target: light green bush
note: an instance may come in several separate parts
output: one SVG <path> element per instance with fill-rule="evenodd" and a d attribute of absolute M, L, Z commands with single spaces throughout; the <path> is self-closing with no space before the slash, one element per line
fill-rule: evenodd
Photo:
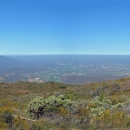
<path fill-rule="evenodd" d="M 28 105 L 27 108 L 27 112 L 29 115 L 35 117 L 33 118 L 38 118 L 44 114 L 46 112 L 58 112 L 60 107 L 62 107 L 66 109 L 71 112 L 72 112 L 73 106 L 74 108 L 73 104 L 74 105 L 73 101 L 69 99 L 65 99 L 64 95 L 54 96 L 55 95 L 51 96 L 45 99 L 42 97 L 37 97 L 32 100 Z"/>
<path fill-rule="evenodd" d="M 99 97 L 92 100 L 88 103 L 88 109 L 89 109 L 91 113 L 90 112 L 90 116 L 96 116 L 94 115 L 99 116 L 104 112 L 104 111 L 111 108 L 112 107 L 112 103 L 111 100 L 102 93 L 101 94 Z"/>

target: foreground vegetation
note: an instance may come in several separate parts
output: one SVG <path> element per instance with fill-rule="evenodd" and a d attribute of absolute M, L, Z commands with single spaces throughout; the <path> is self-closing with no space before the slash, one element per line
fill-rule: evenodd
<path fill-rule="evenodd" d="M 85 85 L 79 86 L 81 85 L 67 85 L 59 83 L 52 82 L 42 83 L 38 83 L 22 82 L 22 81 L 14 83 L 0 83 L 0 130 L 10 129 L 11 130 L 70 130 L 84 130 L 89 129 L 87 130 L 106 129 L 123 129 L 125 130 L 130 129 L 130 78 L 126 78 L 113 81 L 92 83 Z"/>

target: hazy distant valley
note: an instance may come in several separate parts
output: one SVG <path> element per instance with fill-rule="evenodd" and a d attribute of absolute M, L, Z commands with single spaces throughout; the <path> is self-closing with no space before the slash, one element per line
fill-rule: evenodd
<path fill-rule="evenodd" d="M 84 84 L 92 82 L 102 81 L 111 80 L 119 78 L 126 77 L 130 75 L 130 56 L 78 56 L 80 55 L 71 56 L 67 55 L 69 56 L 7 56 L 5 57 L 1 56 L 0 59 L 0 82 L 10 82 L 21 81 L 40 82 L 44 82 L 42 83 L 49 81 L 60 82 L 68 84 Z"/>

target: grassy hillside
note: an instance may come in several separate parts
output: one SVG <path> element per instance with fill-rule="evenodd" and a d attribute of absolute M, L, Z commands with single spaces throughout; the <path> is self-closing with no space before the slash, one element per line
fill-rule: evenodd
<path fill-rule="evenodd" d="M 122 79 L 112 81 L 92 83 L 85 85 L 68 85 L 60 83 L 50 82 L 44 83 L 39 83 L 21 82 L 23 81 L 12 83 L 0 83 L 0 130 L 8 129 L 13 130 L 66 130 L 70 129 L 75 130 L 84 130 L 89 129 L 87 130 L 104 129 L 130 129 L 130 115 L 129 117 L 130 111 L 130 77 Z M 32 119 L 33 121 L 29 120 L 28 119 Z M 23 118 L 28 118 L 24 120 Z"/>

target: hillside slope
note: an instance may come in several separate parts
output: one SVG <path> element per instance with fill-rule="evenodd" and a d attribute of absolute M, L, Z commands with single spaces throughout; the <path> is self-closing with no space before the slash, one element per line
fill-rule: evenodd
<path fill-rule="evenodd" d="M 130 77 L 111 81 L 103 82 L 92 83 L 85 85 L 70 85 L 52 82 L 42 83 L 19 82 L 11 83 L 0 83 L 0 93 L 1 91 L 0 98 L 0 120 L 4 124 L 0 126 L 4 129 L 8 128 L 8 127 L 16 129 L 16 128 L 30 130 L 39 128 L 40 130 L 47 129 L 55 129 L 63 130 L 72 129 L 79 129 L 83 130 L 88 129 L 88 130 L 97 129 L 108 129 L 115 128 L 119 129 L 121 128 L 130 129 L 130 116 L 129 118 L 130 110 Z M 38 120 L 38 122 L 31 122 L 17 118 L 18 116 L 35 120 Z M 11 121 L 11 123 L 6 120 L 10 113 L 17 116 L 14 118 L 9 118 Z M 9 111 L 9 113 L 6 112 Z"/>

